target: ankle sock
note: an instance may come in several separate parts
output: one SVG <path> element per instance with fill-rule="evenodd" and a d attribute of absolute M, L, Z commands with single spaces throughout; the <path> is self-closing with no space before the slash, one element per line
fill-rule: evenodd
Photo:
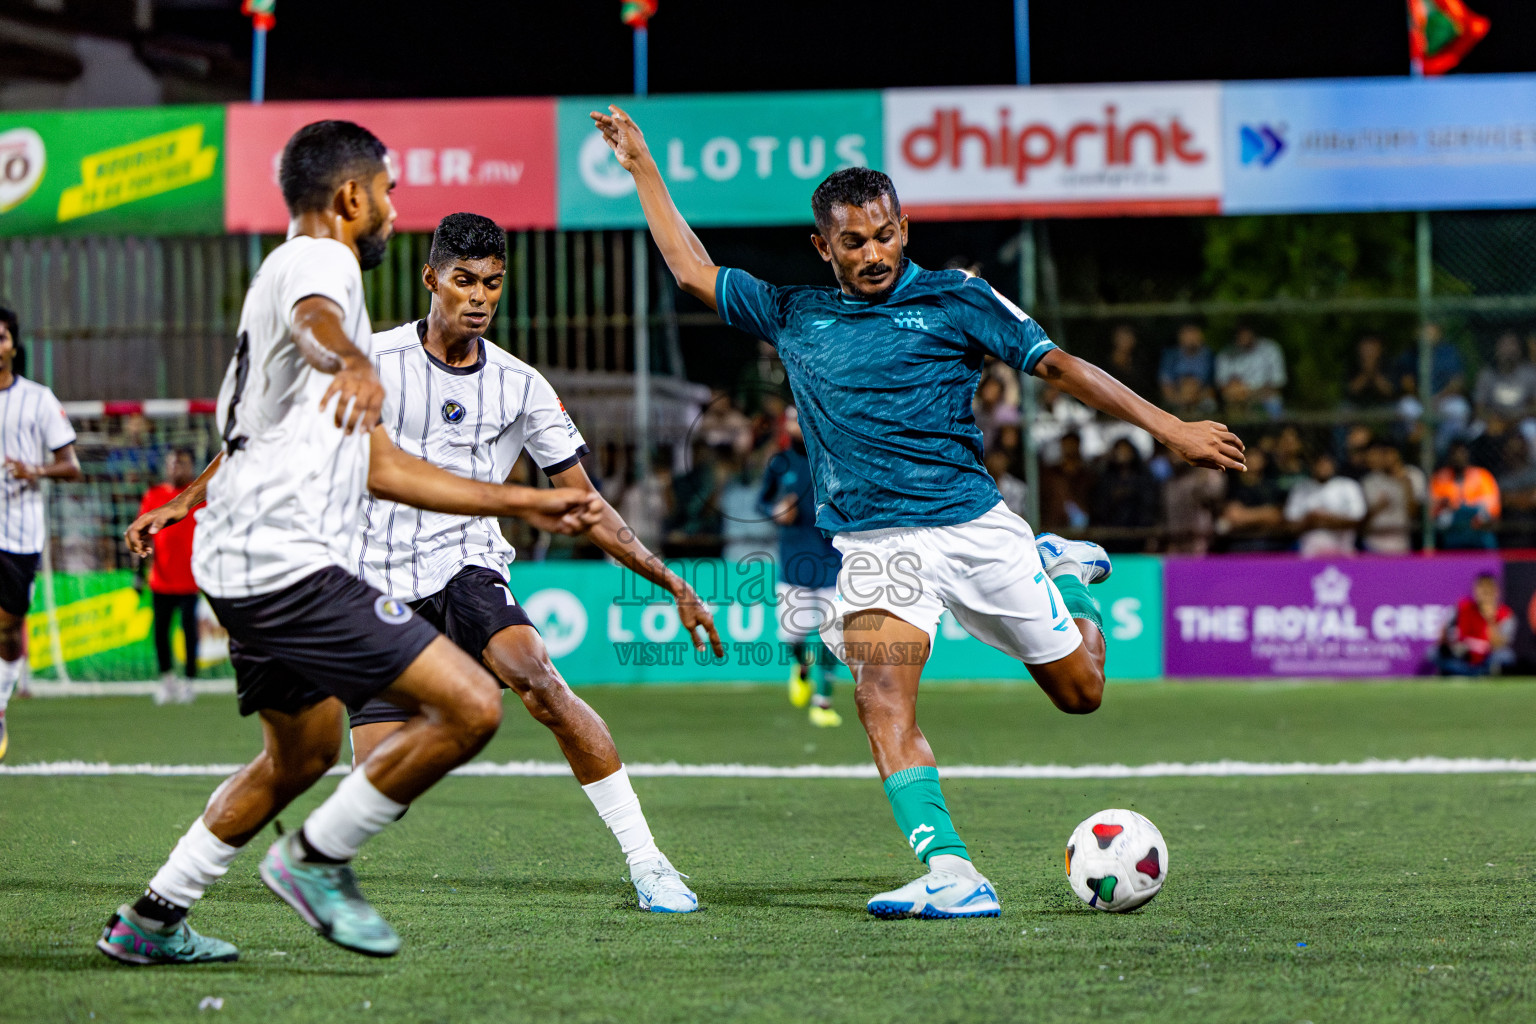
<path fill-rule="evenodd" d="M 398 819 L 408 805 L 400 803 L 384 795 L 370 782 L 363 769 L 359 768 L 346 775 L 331 796 L 313 811 L 302 827 L 301 844 L 333 863 L 345 863 L 353 859 L 364 842 Z"/>
<path fill-rule="evenodd" d="M 225 843 L 211 832 L 200 816 L 178 842 L 168 859 L 152 879 L 144 895 L 134 904 L 133 909 L 141 916 L 174 925 L 205 892 L 207 888 L 224 875 L 242 848 Z"/>
<path fill-rule="evenodd" d="M 1075 573 L 1069 571 L 1052 578 L 1071 617 L 1075 619 L 1087 619 L 1093 622 L 1103 635 L 1102 617 L 1097 601 L 1090 595 L 1088 588 Z"/>

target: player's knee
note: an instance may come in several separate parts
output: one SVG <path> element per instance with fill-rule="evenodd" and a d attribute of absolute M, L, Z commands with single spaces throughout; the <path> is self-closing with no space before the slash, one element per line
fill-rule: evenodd
<path fill-rule="evenodd" d="M 1100 673 L 1084 673 L 1072 680 L 1070 684 L 1062 689 L 1056 701 L 1057 706 L 1066 713 L 1079 715 L 1092 713 L 1101 706 L 1105 681 Z"/>
<path fill-rule="evenodd" d="M 854 695 L 856 707 L 862 719 L 898 714 L 907 715 L 911 710 L 905 696 L 905 689 L 895 673 L 885 666 L 865 665 L 859 669 Z"/>
<path fill-rule="evenodd" d="M 469 741 L 480 742 L 488 739 L 498 730 L 502 716 L 502 704 L 499 690 L 487 677 L 480 683 L 467 687 L 465 696 L 454 705 L 454 717 L 459 730 Z"/>

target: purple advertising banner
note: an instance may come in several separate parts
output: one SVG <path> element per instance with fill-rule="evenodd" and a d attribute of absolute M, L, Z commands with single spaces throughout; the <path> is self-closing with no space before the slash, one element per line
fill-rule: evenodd
<path fill-rule="evenodd" d="M 1169 558 L 1165 564 L 1165 671 L 1169 677 L 1294 677 L 1301 676 L 1378 677 L 1419 675 L 1460 598 L 1469 595 L 1474 578 L 1483 572 L 1500 575 L 1501 562 L 1493 555 L 1443 555 L 1434 557 L 1311 559 L 1221 557 L 1202 559 Z"/>

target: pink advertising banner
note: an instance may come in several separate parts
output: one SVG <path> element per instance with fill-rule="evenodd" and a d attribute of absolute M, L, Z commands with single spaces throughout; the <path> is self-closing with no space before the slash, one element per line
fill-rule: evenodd
<path fill-rule="evenodd" d="M 1421 673 L 1455 607 L 1481 573 L 1501 574 L 1501 562 L 1493 555 L 1442 555 L 1433 557 L 1317 559 L 1223 557 L 1206 559 L 1169 558 L 1165 564 L 1165 671 L 1169 677 L 1376 677 L 1409 676 Z"/>
<path fill-rule="evenodd" d="M 335 101 L 229 106 L 226 120 L 225 189 L 225 228 L 232 232 L 285 232 L 289 219 L 277 182 L 277 166 L 284 144 L 293 132 L 309 122 L 325 119 L 352 120 L 373 131 L 392 152 L 398 177 L 394 200 L 398 213 L 397 230 L 430 231 L 445 214 L 464 211 L 483 214 L 507 228 L 554 228 L 556 210 L 555 101 L 551 99 L 469 99 L 463 100 Z"/>

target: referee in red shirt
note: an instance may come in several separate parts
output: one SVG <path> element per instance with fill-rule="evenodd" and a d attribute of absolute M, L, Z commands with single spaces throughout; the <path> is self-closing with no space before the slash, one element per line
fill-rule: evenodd
<path fill-rule="evenodd" d="M 148 576 L 153 608 L 153 629 L 161 686 L 155 697 L 156 704 L 189 702 L 195 697 L 190 681 L 197 676 L 198 644 L 197 606 L 199 590 L 192 573 L 191 564 L 196 510 L 183 520 L 158 532 L 155 536 Z M 162 506 L 180 494 L 197 477 L 191 449 L 177 448 L 166 457 L 166 481 L 151 488 L 141 502 L 140 515 Z M 170 640 L 173 615 L 179 612 L 186 651 L 185 682 L 178 681 L 174 674 Z"/>

